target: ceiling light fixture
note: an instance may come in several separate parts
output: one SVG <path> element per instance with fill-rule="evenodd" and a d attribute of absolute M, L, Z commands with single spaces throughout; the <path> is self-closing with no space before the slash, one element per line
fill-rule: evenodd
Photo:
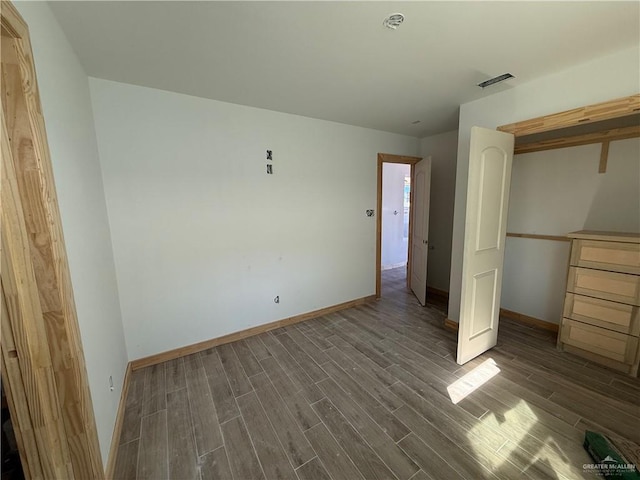
<path fill-rule="evenodd" d="M 391 29 L 396 30 L 399 25 L 403 23 L 404 19 L 404 15 L 400 13 L 395 13 L 390 15 L 383 21 L 383 25 L 388 28 Z"/>
<path fill-rule="evenodd" d="M 492 85 L 506 80 L 510 78 L 515 78 L 512 74 L 508 73 L 506 73 L 490 79 L 480 83 L 476 86 L 478 86 L 484 89 L 484 88 Z"/>

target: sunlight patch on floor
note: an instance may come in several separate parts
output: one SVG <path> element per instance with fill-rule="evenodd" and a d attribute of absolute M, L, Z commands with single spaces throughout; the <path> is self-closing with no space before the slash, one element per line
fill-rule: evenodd
<path fill-rule="evenodd" d="M 520 399 L 517 404 L 501 412 L 488 412 L 468 433 L 468 437 L 477 454 L 482 455 L 488 463 L 487 467 L 492 471 L 500 470 L 508 459 L 518 468 L 525 470 L 533 469 L 543 473 L 555 479 L 560 475 L 569 478 L 582 478 L 582 465 L 584 461 L 571 461 L 554 438 L 550 436 L 542 440 L 526 439 L 538 422 L 538 418 L 526 401 Z M 490 437 L 499 442 L 497 435 L 506 440 L 494 453 L 488 452 L 484 444 Z"/>
<path fill-rule="evenodd" d="M 493 359 L 488 359 L 482 363 L 447 387 L 448 392 L 451 399 L 454 404 L 458 403 L 481 386 L 500 372 L 500 370 Z"/>

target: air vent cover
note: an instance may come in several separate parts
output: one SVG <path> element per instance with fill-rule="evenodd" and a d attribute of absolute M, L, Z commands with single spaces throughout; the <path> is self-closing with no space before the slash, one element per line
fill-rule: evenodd
<path fill-rule="evenodd" d="M 506 74 L 503 74 L 485 81 L 478 84 L 479 87 L 484 88 L 492 85 L 506 80 L 510 78 L 515 78 L 512 74 L 508 73 L 504 73 Z"/>

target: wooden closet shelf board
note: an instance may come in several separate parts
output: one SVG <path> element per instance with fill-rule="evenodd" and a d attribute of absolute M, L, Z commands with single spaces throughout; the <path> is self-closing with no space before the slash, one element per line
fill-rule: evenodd
<path fill-rule="evenodd" d="M 514 134 L 516 137 L 533 134 L 589 123 L 601 121 L 635 114 L 640 111 L 640 94 L 637 94 L 609 101 L 552 114 L 539 117 L 498 127 L 498 130 Z"/>

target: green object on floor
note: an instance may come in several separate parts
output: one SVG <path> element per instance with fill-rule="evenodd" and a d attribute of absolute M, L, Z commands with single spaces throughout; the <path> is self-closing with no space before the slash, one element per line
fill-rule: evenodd
<path fill-rule="evenodd" d="M 586 450 L 593 459 L 595 463 L 591 465 L 584 465 L 585 472 L 591 472 L 602 476 L 609 479 L 632 480 L 640 480 L 640 474 L 633 463 L 627 460 L 618 450 L 608 438 L 601 434 L 590 431 L 586 431 L 583 445 Z"/>

